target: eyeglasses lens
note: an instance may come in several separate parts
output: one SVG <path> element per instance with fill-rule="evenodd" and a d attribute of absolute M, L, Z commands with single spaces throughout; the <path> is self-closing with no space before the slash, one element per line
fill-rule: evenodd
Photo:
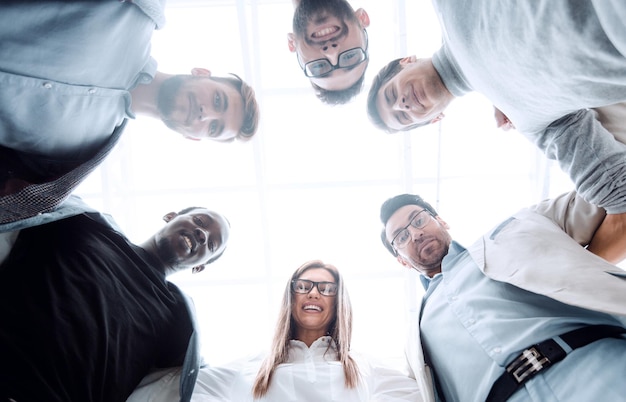
<path fill-rule="evenodd" d="M 319 293 L 325 296 L 334 296 L 337 292 L 337 284 L 330 282 L 315 282 L 307 280 L 300 279 L 292 281 L 292 290 L 296 293 L 307 294 L 312 291 L 313 287 L 317 286 Z"/>

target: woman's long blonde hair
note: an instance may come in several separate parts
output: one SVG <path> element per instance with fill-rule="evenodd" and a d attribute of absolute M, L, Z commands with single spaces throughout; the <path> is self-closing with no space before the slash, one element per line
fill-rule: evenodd
<path fill-rule="evenodd" d="M 263 362 L 255 380 L 252 392 L 255 399 L 262 398 L 267 394 L 275 369 L 281 364 L 288 360 L 289 341 L 294 338 L 296 328 L 292 314 L 293 293 L 291 289 L 292 280 L 297 279 L 307 270 L 317 268 L 325 269 L 332 274 L 338 286 L 338 290 L 336 298 L 334 318 L 329 325 L 328 332 L 334 341 L 337 351 L 337 356 L 343 367 L 346 387 L 355 388 L 359 382 L 359 371 L 356 363 L 349 354 L 352 328 L 352 310 L 350 300 L 342 278 L 336 267 L 318 260 L 314 260 L 305 263 L 296 270 L 287 283 L 271 348 L 270 354 Z"/>

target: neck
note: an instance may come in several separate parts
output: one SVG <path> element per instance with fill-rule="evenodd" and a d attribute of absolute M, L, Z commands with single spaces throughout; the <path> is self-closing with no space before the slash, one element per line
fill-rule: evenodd
<path fill-rule="evenodd" d="M 300 341 L 304 343 L 309 347 L 318 339 L 323 336 L 326 335 L 326 331 L 313 330 L 299 329 L 296 334 L 295 339 Z"/>
<path fill-rule="evenodd" d="M 441 272 L 441 266 L 437 267 L 439 268 L 433 269 L 426 269 L 418 270 L 418 271 L 431 278 L 435 276 L 437 274 Z"/>
<path fill-rule="evenodd" d="M 171 77 L 173 75 L 162 73 L 158 71 L 155 74 L 154 79 L 148 84 L 143 85 L 141 84 L 138 85 L 130 91 L 131 97 L 131 109 L 138 115 L 146 115 L 155 118 L 160 118 L 160 115 L 158 111 L 157 101 L 159 92 L 161 85 L 166 79 Z"/>
<path fill-rule="evenodd" d="M 155 237 L 151 237 L 139 246 L 147 253 L 154 257 L 159 263 L 153 267 L 154 269 L 164 273 L 166 276 L 176 272 L 173 268 L 164 263 L 160 256 L 158 252 L 156 241 Z"/>

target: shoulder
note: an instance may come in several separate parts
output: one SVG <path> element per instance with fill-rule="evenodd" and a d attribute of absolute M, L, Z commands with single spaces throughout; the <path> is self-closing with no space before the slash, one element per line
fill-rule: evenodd
<path fill-rule="evenodd" d="M 19 230 L 42 225 L 82 214 L 89 214 L 92 216 L 100 216 L 98 220 L 107 220 L 104 216 L 84 202 L 79 196 L 72 195 L 57 207 L 51 211 L 38 214 L 32 217 L 24 219 L 14 222 L 0 225 L 0 233 Z M 112 220 L 110 217 L 108 219 Z"/>

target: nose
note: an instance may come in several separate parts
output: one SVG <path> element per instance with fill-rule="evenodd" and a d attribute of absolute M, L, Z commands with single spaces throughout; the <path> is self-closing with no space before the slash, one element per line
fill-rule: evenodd
<path fill-rule="evenodd" d="M 205 121 L 209 120 L 213 118 L 215 114 L 211 108 L 203 107 L 205 106 L 200 105 L 199 110 L 199 120 L 201 121 Z"/>
<path fill-rule="evenodd" d="M 412 226 L 411 225 L 408 229 L 411 236 L 412 241 L 415 241 L 420 238 L 423 234 L 423 233 L 422 229 L 418 229 Z"/>
<path fill-rule="evenodd" d="M 336 66 L 338 62 L 338 54 L 339 56 L 338 48 L 338 44 L 334 43 L 328 45 L 324 45 L 321 49 L 324 55 L 330 62 L 333 66 Z"/>
<path fill-rule="evenodd" d="M 309 293 L 307 295 L 308 298 L 319 298 L 320 296 L 319 290 L 317 286 L 313 286 L 313 287 Z"/>
<path fill-rule="evenodd" d="M 199 228 L 195 228 L 194 230 L 194 234 L 197 242 L 201 245 L 202 245 L 206 244 L 208 237 L 208 235 L 203 229 Z"/>
<path fill-rule="evenodd" d="M 396 101 L 393 106 L 394 110 L 409 110 L 410 106 L 407 102 L 407 100 L 405 96 L 401 95 L 397 97 Z"/>

